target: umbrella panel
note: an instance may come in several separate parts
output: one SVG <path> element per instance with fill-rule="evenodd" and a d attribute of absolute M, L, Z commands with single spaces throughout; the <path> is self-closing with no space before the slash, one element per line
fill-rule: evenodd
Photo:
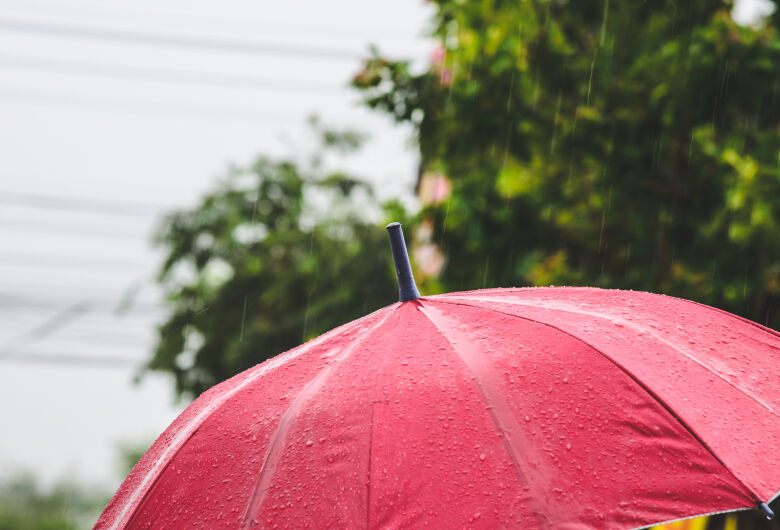
<path fill-rule="evenodd" d="M 778 387 L 777 375 L 760 367 L 780 352 L 780 340 L 753 324 L 689 302 L 646 294 L 567 289 L 455 293 L 390 306 L 243 373 L 205 393 L 176 420 L 138 464 L 100 518 L 97 527 L 342 527 L 462 526 L 545 528 L 622 528 L 749 506 L 780 482 L 780 471 L 760 467 L 778 449 L 778 396 L 768 390 Z"/>
<path fill-rule="evenodd" d="M 709 307 L 680 299 L 643 293 L 576 288 L 563 289 L 533 289 L 441 296 L 439 300 L 477 305 L 493 314 L 497 311 L 543 322 L 592 345 L 652 392 L 737 478 L 751 490 L 753 500 L 773 498 L 780 483 L 780 466 L 771 465 L 780 448 L 780 373 L 773 369 L 780 354 L 780 335 L 759 325 Z"/>

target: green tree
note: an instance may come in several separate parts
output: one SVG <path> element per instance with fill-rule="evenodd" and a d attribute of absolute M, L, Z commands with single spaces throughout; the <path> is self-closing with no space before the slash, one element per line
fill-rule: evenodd
<path fill-rule="evenodd" d="M 0 530 L 66 530 L 84 528 L 93 524 L 107 500 L 107 496 L 104 492 L 86 488 L 71 482 L 62 482 L 47 490 L 41 487 L 31 475 L 22 474 L 9 478 L 0 485 Z"/>
<path fill-rule="evenodd" d="M 321 333 L 394 301 L 397 293 L 385 232 L 372 218 L 381 217 L 382 211 L 369 186 L 348 174 L 324 170 L 321 153 L 305 164 L 261 158 L 247 169 L 234 169 L 220 187 L 206 196 L 196 208 L 171 214 L 162 223 L 157 240 L 168 254 L 159 276 L 170 305 L 169 318 L 159 327 L 159 341 L 147 368 L 173 374 L 179 394 L 195 396 L 217 383 Z M 360 146 L 360 135 L 330 131 L 315 124 L 326 154 L 334 149 L 347 152 Z M 394 217 L 403 216 L 401 208 L 387 204 Z"/>
<path fill-rule="evenodd" d="M 415 127 L 424 171 L 445 173 L 452 181 L 452 194 L 447 202 L 429 206 L 423 214 L 434 223 L 433 236 L 448 260 L 438 279 L 445 290 L 521 285 L 580 284 L 661 292 L 701 301 L 780 329 L 780 76 L 780 18 L 776 15 L 760 28 L 739 27 L 730 17 L 731 1 L 697 0 L 682 3 L 669 0 L 577 2 L 562 0 L 528 0 L 523 2 L 438 0 L 433 33 L 443 47 L 427 71 L 415 73 L 407 62 L 386 60 L 375 53 L 352 83 L 364 92 L 367 104 Z"/>

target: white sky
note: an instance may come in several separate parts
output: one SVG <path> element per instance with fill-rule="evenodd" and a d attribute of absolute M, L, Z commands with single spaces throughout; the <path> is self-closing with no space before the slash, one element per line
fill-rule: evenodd
<path fill-rule="evenodd" d="M 152 1 L 0 0 L 0 387 L 0 474 L 28 468 L 48 481 L 67 475 L 116 487 L 116 443 L 122 441 L 148 441 L 157 436 L 182 408 L 173 403 L 170 381 L 150 375 L 139 386 L 132 383 L 134 368 L 108 368 L 2 359 L 3 355 L 68 355 L 146 359 L 154 342 L 154 324 L 162 320 L 158 294 L 150 282 L 160 256 L 149 247 L 148 238 L 158 212 L 193 204 L 232 163 L 249 163 L 257 153 L 286 156 L 312 148 L 305 117 L 315 111 L 326 124 L 354 126 L 371 134 L 373 141 L 348 167 L 380 184 L 384 195 L 407 193 L 416 173 L 416 154 L 407 147 L 409 132 L 393 126 L 388 119 L 358 108 L 356 96 L 345 86 L 371 41 L 392 55 L 425 61 L 432 46 L 421 37 L 431 7 L 421 0 L 370 2 L 362 0 L 260 2 L 256 1 Z M 19 21 L 245 42 L 352 53 L 355 59 L 235 52 L 68 37 L 16 29 Z M 113 76 L 79 75 L 60 71 L 95 69 L 95 65 L 150 70 L 149 75 L 205 75 L 210 81 L 160 82 Z M 125 289 L 142 284 L 137 309 L 120 318 L 114 311 Z M 96 204 L 109 213 L 87 213 Z M 46 335 L 64 317 L 67 323 Z M 117 200 L 141 204 L 126 207 Z"/>
<path fill-rule="evenodd" d="M 168 45 L 63 36 L 50 28 L 41 34 L 32 23 L 122 31 L 299 48 L 310 54 L 363 55 L 372 41 L 388 55 L 425 62 L 433 45 L 422 37 L 433 6 L 423 0 L 239 1 L 163 0 L 0 0 L 0 377 L 0 477 L 19 469 L 30 469 L 49 482 L 65 475 L 114 487 L 118 484 L 115 446 L 120 441 L 150 441 L 182 410 L 174 404 L 169 380 L 149 375 L 140 386 L 132 383 L 135 368 L 107 368 L 3 358 L 30 355 L 147 359 L 154 341 L 155 324 L 163 319 L 158 294 L 150 283 L 160 256 L 147 243 L 158 212 L 193 204 L 232 163 L 248 163 L 256 154 L 289 155 L 312 147 L 304 125 L 306 115 L 316 111 L 326 124 L 354 126 L 371 134 L 373 141 L 348 167 L 378 183 L 383 196 L 409 194 L 416 172 L 416 153 L 408 147 L 409 131 L 392 125 L 388 119 L 361 109 L 345 83 L 359 68 L 359 60 L 211 50 Z M 767 0 L 742 0 L 734 13 L 746 23 L 766 10 Z M 135 310 L 122 317 L 114 311 L 126 289 L 142 285 Z M 166 82 L 119 77 L 115 74 L 140 69 L 151 77 L 186 77 L 187 82 Z M 73 73 L 111 68 L 106 76 Z"/>

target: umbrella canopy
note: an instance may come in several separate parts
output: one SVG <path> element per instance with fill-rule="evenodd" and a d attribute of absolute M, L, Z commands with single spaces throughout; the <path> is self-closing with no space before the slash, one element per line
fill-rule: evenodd
<path fill-rule="evenodd" d="M 402 301 L 339 328 L 238 375 L 203 394 L 174 421 L 131 472 L 98 521 L 96 528 L 402 528 L 407 527 L 632 528 L 703 514 L 758 507 L 764 509 L 780 488 L 780 467 L 774 461 L 780 450 L 780 334 L 720 310 L 679 299 L 646 293 L 584 288 L 494 289 L 419 298 L 404 275 L 405 249 L 398 249 Z"/>

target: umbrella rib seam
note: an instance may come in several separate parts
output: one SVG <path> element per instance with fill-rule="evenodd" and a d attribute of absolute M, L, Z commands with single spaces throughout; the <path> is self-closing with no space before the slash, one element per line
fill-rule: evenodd
<path fill-rule="evenodd" d="M 495 410 L 495 406 L 485 394 L 484 386 L 481 380 L 474 372 L 452 341 L 425 311 L 420 311 L 438 331 L 464 366 L 466 370 L 471 376 L 477 387 L 478 393 L 486 407 L 493 423 L 500 433 L 504 447 L 512 463 L 519 481 L 529 488 L 530 483 L 523 473 L 520 464 L 519 460 L 507 436 L 506 430 L 497 416 Z M 546 528 L 550 526 L 541 519 L 540 515 L 536 509 L 531 509 L 538 523 L 540 528 Z"/>
<path fill-rule="evenodd" d="M 761 398 L 735 384 L 726 377 L 714 370 L 704 362 L 687 353 L 677 345 L 667 341 L 655 333 L 651 332 L 655 338 L 689 359 L 700 366 L 725 383 L 750 399 L 751 399 L 766 409 L 768 413 L 780 417 L 780 414 L 770 405 Z M 557 312 L 570 313 L 582 316 L 590 316 L 598 319 L 605 320 L 609 319 L 608 315 L 596 312 L 577 311 L 569 308 L 545 306 L 532 303 L 523 303 L 506 301 L 497 302 L 512 306 L 532 308 L 545 309 Z M 637 328 L 635 323 L 626 321 L 626 325 Z M 466 298 L 457 298 L 454 300 L 469 300 Z M 485 300 L 480 298 L 475 298 L 474 301 L 480 301 Z M 480 306 L 471 306 L 474 307 L 482 307 Z"/>
<path fill-rule="evenodd" d="M 269 441 L 265 456 L 242 518 L 241 528 L 248 528 L 251 524 L 255 512 L 259 511 L 265 499 L 265 493 L 268 489 L 276 469 L 276 465 L 285 447 L 280 448 L 278 453 L 273 454 L 279 445 L 284 443 L 289 431 L 306 402 L 323 387 L 336 365 L 351 357 L 353 353 L 389 319 L 393 312 L 389 311 L 348 346 L 346 352 L 336 357 L 333 362 L 328 364 L 320 370 L 300 389 L 280 419 Z"/>
<path fill-rule="evenodd" d="M 684 302 L 716 311 L 722 314 L 730 316 L 759 329 L 768 332 L 776 337 L 780 337 L 780 332 L 766 326 L 760 324 L 738 315 L 729 312 L 722 309 L 691 300 L 665 295 L 660 296 L 665 296 Z"/>
<path fill-rule="evenodd" d="M 555 325 L 511 313 L 506 312 L 495 309 L 467 303 L 442 300 L 438 298 L 437 302 L 455 305 L 460 305 L 497 313 L 546 326 L 547 326 L 573 338 L 591 348 L 613 364 L 630 378 L 654 400 L 664 408 L 695 440 L 699 442 L 704 449 L 723 467 L 725 471 L 737 481 L 752 497 L 755 502 L 764 501 L 751 488 L 735 475 L 731 469 L 726 465 L 700 437 L 670 406 L 643 383 L 627 369 L 601 350 L 578 336 Z"/>
<path fill-rule="evenodd" d="M 367 473 L 366 500 L 366 530 L 370 529 L 371 492 L 371 476 L 372 454 L 373 439 L 374 419 L 374 408 L 376 403 L 372 398 L 371 407 L 371 417 L 368 441 Z"/>
<path fill-rule="evenodd" d="M 371 509 L 372 505 L 371 501 L 372 487 L 372 469 L 373 447 L 375 419 L 375 409 L 378 404 L 387 404 L 386 400 L 377 399 L 377 384 L 383 371 L 383 366 L 380 364 L 375 375 L 373 387 L 370 396 L 371 410 L 368 443 L 366 474 L 366 519 L 365 526 L 366 530 L 371 529 Z"/>
<path fill-rule="evenodd" d="M 387 310 L 393 306 L 388 306 L 367 315 L 357 320 L 338 327 L 297 347 L 282 353 L 275 357 L 254 367 L 253 372 L 235 387 L 218 396 L 213 400 L 218 402 L 211 407 L 209 401 L 205 404 L 202 412 L 193 418 L 192 422 L 197 422 L 181 441 L 151 482 L 147 484 L 143 483 L 152 471 L 148 473 L 134 491 L 130 499 L 126 501 L 121 512 L 114 518 L 112 524 L 106 526 L 114 529 L 119 528 L 121 522 L 128 517 L 128 522 L 121 526 L 126 527 L 135 518 L 159 479 L 178 453 L 182 450 L 201 427 L 207 421 L 229 400 L 250 384 L 291 360 L 303 355 L 314 347 L 345 333 L 351 325 L 369 320 L 373 316 Z M 168 443 L 173 444 L 178 434 L 192 424 L 188 423 L 172 435 L 172 440 Z M 147 488 L 137 501 L 132 497 L 139 493 L 143 488 Z M 169 445 L 162 456 L 166 456 L 167 452 L 171 450 Z M 132 508 L 132 513 L 128 516 L 126 511 Z M 216 386 L 226 384 L 226 380 Z M 130 506 L 135 503 L 135 507 Z"/>
<path fill-rule="evenodd" d="M 171 464 L 174 458 L 170 458 L 165 464 L 158 474 L 157 474 L 138 504 L 136 508 L 128 520 L 124 528 L 132 528 L 133 523 L 144 504 L 149 494 L 154 488 L 162 476 Z M 184 447 L 189 440 L 199 431 L 200 425 L 195 428 L 191 434 L 184 440 L 180 449 Z"/>
<path fill-rule="evenodd" d="M 741 316 L 719 308 L 701 303 L 696 301 L 664 294 L 658 294 L 645 291 L 635 291 L 642 293 L 669 298 L 713 310 L 725 315 L 736 318 L 745 323 L 774 335 L 780 338 L 780 331 L 771 328 L 753 321 Z M 480 289 L 469 291 L 462 291 L 445 293 L 440 295 L 434 295 L 423 297 L 431 300 L 442 301 L 448 297 L 460 295 L 472 294 L 476 293 L 481 294 L 487 294 L 509 292 L 534 291 L 547 289 L 547 287 L 520 287 L 518 288 L 500 288 Z M 620 289 L 605 289 L 589 287 L 556 287 L 559 289 L 565 289 L 595 291 L 620 292 Z"/>
<path fill-rule="evenodd" d="M 468 291 L 459 291 L 443 293 L 438 295 L 430 295 L 422 296 L 421 299 L 424 299 L 436 301 L 444 297 L 476 293 L 483 294 L 510 292 L 533 291 L 547 289 L 544 287 L 513 287 L 511 288 L 493 288 L 479 289 Z"/>

